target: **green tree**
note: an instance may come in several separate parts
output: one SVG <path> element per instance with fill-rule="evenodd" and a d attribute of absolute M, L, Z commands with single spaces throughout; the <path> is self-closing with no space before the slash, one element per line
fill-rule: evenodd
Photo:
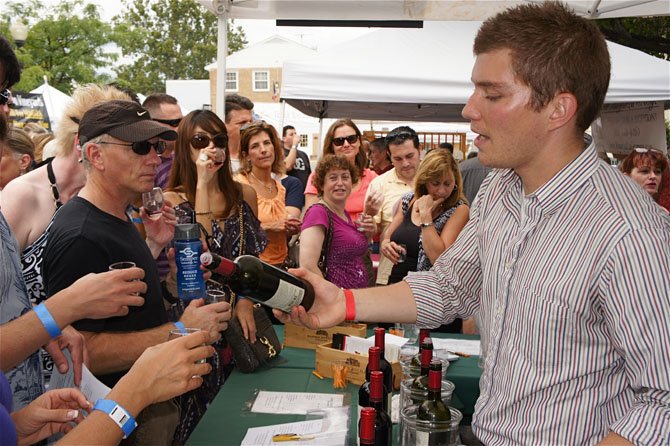
<path fill-rule="evenodd" d="M 670 59 L 670 16 L 660 16 L 658 17 L 641 17 L 619 18 L 596 20 L 597 24 L 607 39 L 613 42 L 636 49 L 666 60 Z"/>
<path fill-rule="evenodd" d="M 31 27 L 24 46 L 17 51 L 17 55 L 23 66 L 21 81 L 14 87 L 16 90 L 29 91 L 42 84 L 45 74 L 51 85 L 69 94 L 79 84 L 108 81 L 109 76 L 101 73 L 102 69 L 111 65 L 117 56 L 108 46 L 111 41 L 111 26 L 101 21 L 97 6 L 93 4 L 85 4 L 83 0 L 64 0 L 48 8 L 40 0 L 33 0 L 26 2 L 9 2 L 7 6 L 13 17 L 21 19 Z M 0 27 L 0 31 L 11 41 L 11 37 L 4 27 Z"/>
<path fill-rule="evenodd" d="M 129 58 L 132 62 L 117 68 L 118 82 L 139 92 L 148 93 L 165 92 L 165 81 L 169 79 L 205 79 L 209 76 L 205 67 L 216 59 L 217 37 L 217 18 L 193 0 L 124 0 L 125 10 L 118 16 L 114 18 L 116 39 L 125 57 Z M 247 43 L 243 29 L 230 21 L 228 32 L 228 54 L 244 47 Z"/>

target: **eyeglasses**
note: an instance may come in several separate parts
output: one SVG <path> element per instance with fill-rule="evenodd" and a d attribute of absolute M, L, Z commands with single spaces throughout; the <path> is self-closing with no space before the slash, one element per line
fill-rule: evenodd
<path fill-rule="evenodd" d="M 393 132 L 386 135 L 385 139 L 386 145 L 393 142 L 397 142 L 404 141 L 408 139 L 412 139 L 416 137 L 416 134 L 408 131 L 398 131 L 400 132 L 393 133 Z"/>
<path fill-rule="evenodd" d="M 98 143 L 101 144 L 116 145 L 120 146 L 131 147 L 132 151 L 137 154 L 142 156 L 148 154 L 152 148 L 155 149 L 156 153 L 160 155 L 165 151 L 166 145 L 164 141 L 158 141 L 153 143 L 148 141 L 133 142 L 133 143 L 128 144 L 112 142 L 102 141 Z"/>
<path fill-rule="evenodd" d="M 332 143 L 333 145 L 338 147 L 343 145 L 346 140 L 349 144 L 353 144 L 359 139 L 359 135 L 354 134 L 345 137 L 341 137 L 335 138 L 332 139 Z"/>
<path fill-rule="evenodd" d="M 173 127 L 178 127 L 180 123 L 183 118 L 169 119 L 160 119 L 154 118 L 151 120 Z"/>
<path fill-rule="evenodd" d="M 11 91 L 8 89 L 4 89 L 4 90 L 0 92 L 0 106 L 6 105 L 7 104 L 11 105 L 11 101 L 12 97 Z"/>
<path fill-rule="evenodd" d="M 205 134 L 198 133 L 193 136 L 190 141 L 191 146 L 196 149 L 202 149 L 208 147 L 213 140 L 213 142 L 215 147 L 222 148 L 226 148 L 228 141 L 228 136 L 224 133 L 220 133 L 212 137 Z"/>

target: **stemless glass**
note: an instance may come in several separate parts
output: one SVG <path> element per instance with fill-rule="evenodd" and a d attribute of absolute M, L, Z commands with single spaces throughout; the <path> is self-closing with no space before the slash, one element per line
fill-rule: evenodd
<path fill-rule="evenodd" d="M 170 330 L 168 338 L 168 341 L 181 337 L 190 335 L 191 334 L 200 331 L 200 329 L 196 328 L 190 328 L 176 329 L 177 328 Z M 201 360 L 197 361 L 198 364 L 207 362 L 205 358 Z"/>
<path fill-rule="evenodd" d="M 229 297 L 224 291 L 216 289 L 209 289 L 206 294 L 205 301 L 206 304 L 211 304 L 219 302 L 229 302 Z"/>
<path fill-rule="evenodd" d="M 160 187 L 155 187 L 150 191 L 142 193 L 143 206 L 148 214 L 150 219 L 155 220 L 159 219 L 161 216 L 164 203 L 164 198 L 163 193 Z"/>
<path fill-rule="evenodd" d="M 111 271 L 114 270 L 127 269 L 136 267 L 136 263 L 129 261 L 119 261 L 121 262 L 116 262 L 109 265 L 108 269 Z"/>

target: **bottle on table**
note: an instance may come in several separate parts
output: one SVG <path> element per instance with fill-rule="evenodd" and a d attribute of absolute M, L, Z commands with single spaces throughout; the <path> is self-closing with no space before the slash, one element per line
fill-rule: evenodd
<path fill-rule="evenodd" d="M 423 343 L 425 338 L 430 337 L 430 330 L 426 329 L 420 329 L 419 334 L 418 342 L 419 348 L 419 353 L 412 358 L 411 365 L 412 368 L 416 367 L 417 368 L 421 367 L 421 352 L 423 348 Z M 432 349 L 432 343 L 431 346 Z"/>
<path fill-rule="evenodd" d="M 443 402 L 441 396 L 442 362 L 438 360 L 433 360 L 430 365 L 428 384 L 428 398 L 419 405 L 417 411 L 417 420 L 436 422 L 446 422 L 451 421 L 451 414 L 450 410 Z M 435 445 L 448 444 L 450 435 L 448 431 L 440 432 L 419 432 L 417 429 L 417 445 Z"/>
<path fill-rule="evenodd" d="M 240 295 L 267 306 L 289 312 L 293 306 L 301 305 L 308 311 L 314 302 L 314 291 L 310 283 L 268 264 L 253 256 L 245 255 L 239 257 L 233 261 L 208 251 L 203 253 L 200 257 L 200 262 L 208 269 L 229 279 L 227 283 L 231 290 Z"/>
<path fill-rule="evenodd" d="M 366 381 L 359 387 L 359 397 L 358 402 L 359 410 L 364 407 L 370 407 L 370 396 L 371 376 L 371 372 L 376 371 L 380 371 L 379 368 L 380 351 L 378 347 L 374 346 L 369 348 L 368 365 L 366 368 L 366 376 L 365 374 Z M 384 384 L 383 386 L 383 409 L 389 414 L 388 401 L 388 390 Z"/>
<path fill-rule="evenodd" d="M 199 238 L 200 232 L 198 225 L 194 224 L 178 224 L 175 228 L 174 238 L 175 258 L 177 266 L 177 280 L 178 296 L 181 300 L 187 301 L 206 297 L 206 286 L 200 264 L 199 258 L 202 252 L 202 243 Z"/>
<path fill-rule="evenodd" d="M 410 398 L 414 404 L 419 404 L 425 400 L 425 396 L 429 388 L 429 371 L 432 359 L 433 352 L 432 339 L 429 337 L 425 337 L 423 341 L 421 352 L 421 374 L 414 379 L 411 386 L 411 391 Z"/>
<path fill-rule="evenodd" d="M 371 374 L 370 397 L 370 406 L 375 409 L 375 420 L 374 424 L 375 432 L 375 440 L 374 444 L 377 446 L 388 446 L 392 444 L 392 422 L 390 417 L 387 412 L 383 409 L 383 373 L 379 371 L 373 371 Z"/>
<path fill-rule="evenodd" d="M 374 408 L 370 407 L 364 407 L 360 409 L 359 426 L 359 444 L 362 446 L 375 446 L 375 422 L 376 412 Z"/>
<path fill-rule="evenodd" d="M 393 372 L 392 368 L 390 364 L 385 358 L 384 352 L 385 348 L 385 329 L 381 327 L 376 327 L 374 330 L 375 342 L 375 346 L 379 348 L 380 350 L 379 370 L 383 373 L 384 377 L 384 384 L 390 393 L 393 392 L 394 387 L 393 382 Z M 368 372 L 368 368 L 366 366 L 366 377 Z"/>

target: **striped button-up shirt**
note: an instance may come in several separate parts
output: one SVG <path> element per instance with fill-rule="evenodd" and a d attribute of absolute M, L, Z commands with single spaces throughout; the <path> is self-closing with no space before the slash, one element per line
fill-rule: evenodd
<path fill-rule="evenodd" d="M 592 145 L 538 190 L 523 199 L 521 179 L 511 170 L 495 170 L 483 184 L 469 221 L 455 243 L 438 259 L 432 271 L 412 274 L 406 278 L 416 299 L 419 326 L 434 327 L 458 317 L 468 317 L 479 311 L 482 320 L 485 363 L 472 429 L 485 444 L 556 445 L 594 445 L 612 430 L 636 444 L 667 445 L 670 441 L 670 218 L 638 185 L 598 159 Z M 522 218 L 522 200 L 528 203 Z"/>

